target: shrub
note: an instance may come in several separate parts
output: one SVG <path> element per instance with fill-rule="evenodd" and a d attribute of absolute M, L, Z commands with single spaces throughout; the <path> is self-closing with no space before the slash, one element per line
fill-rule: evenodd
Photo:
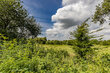
<path fill-rule="evenodd" d="M 29 40 L 27 40 L 27 42 L 23 44 L 24 43 L 18 42 L 16 40 L 16 39 L 12 41 L 4 41 L 2 45 L 1 46 L 2 49 L 0 53 L 0 58 L 1 56 L 0 63 L 0 72 L 7 73 L 13 72 L 16 73 L 25 72 L 23 73 L 28 72 L 28 73 L 32 72 L 36 72 L 41 73 L 41 72 L 45 73 L 52 72 L 57 65 L 62 64 L 59 62 L 61 62 L 63 58 L 65 58 L 69 56 L 68 52 L 63 50 L 59 51 L 52 49 L 54 50 L 50 49 L 47 49 L 42 47 L 36 46 L 36 43 L 33 43 Z"/>
<path fill-rule="evenodd" d="M 76 42 L 75 46 L 76 46 L 75 50 L 78 55 L 83 58 L 85 57 L 88 52 L 93 51 L 93 49 L 91 47 L 92 45 L 90 41 L 91 37 L 89 34 L 88 25 L 88 24 L 84 22 L 85 23 L 80 24 L 82 25 L 77 26 L 76 32 L 75 30 L 73 33 L 70 34 L 76 38 Z"/>

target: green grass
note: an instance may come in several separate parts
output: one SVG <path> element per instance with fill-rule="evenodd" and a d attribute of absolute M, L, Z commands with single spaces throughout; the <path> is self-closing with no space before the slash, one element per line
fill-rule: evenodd
<path fill-rule="evenodd" d="M 41 46 L 41 44 L 38 46 L 43 47 L 47 49 L 61 50 L 65 50 L 66 51 L 70 54 L 71 54 L 75 55 L 75 51 L 73 50 L 73 46 L 67 45 L 48 45 L 42 44 Z M 99 54 L 110 54 L 110 46 L 105 46 L 99 45 L 95 45 L 91 48 L 95 48 L 95 51 Z"/>
<path fill-rule="evenodd" d="M 41 47 L 45 47 L 43 48 L 49 49 L 60 50 L 64 50 L 68 52 L 71 57 L 74 57 L 75 55 L 75 51 L 73 50 L 73 46 L 67 45 L 46 45 L 42 44 L 44 45 L 38 45 Z M 95 48 L 95 54 L 96 52 L 98 56 L 105 54 L 110 54 L 110 46 L 105 46 L 99 45 L 95 45 L 91 48 Z"/>
<path fill-rule="evenodd" d="M 105 46 L 99 45 L 95 45 L 94 48 L 100 48 L 96 51 L 100 54 L 110 54 L 110 46 Z"/>
<path fill-rule="evenodd" d="M 68 52 L 71 57 L 72 57 L 76 54 L 73 52 L 76 52 L 72 49 L 73 47 L 69 45 L 46 45 L 42 44 L 44 45 L 38 45 L 47 49 L 49 49 L 60 50 L 64 50 Z"/>

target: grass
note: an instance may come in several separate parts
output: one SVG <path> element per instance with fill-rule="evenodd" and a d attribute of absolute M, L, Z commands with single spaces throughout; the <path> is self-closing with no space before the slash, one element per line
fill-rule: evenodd
<path fill-rule="evenodd" d="M 103 54 L 110 54 L 110 46 L 97 45 L 95 45 L 91 48 L 95 48 L 96 53 L 100 55 Z"/>
<path fill-rule="evenodd" d="M 70 56 L 71 57 L 75 56 L 75 51 L 72 49 L 73 47 L 69 45 L 47 45 L 43 44 L 41 45 L 42 44 L 38 45 L 41 46 L 47 49 L 61 50 L 64 50 L 68 52 Z M 110 46 L 105 46 L 99 45 L 95 45 L 91 48 L 95 48 L 96 53 L 99 55 L 106 54 L 110 54 Z"/>
<path fill-rule="evenodd" d="M 71 57 L 72 57 L 76 54 L 73 52 L 75 52 L 72 48 L 72 46 L 68 45 L 46 45 L 42 44 L 44 45 L 38 45 L 41 46 L 47 49 L 62 50 L 64 50 L 68 52 L 70 56 Z"/>

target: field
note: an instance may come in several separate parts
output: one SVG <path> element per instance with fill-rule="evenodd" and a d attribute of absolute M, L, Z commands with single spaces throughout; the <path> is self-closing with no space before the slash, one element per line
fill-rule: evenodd
<path fill-rule="evenodd" d="M 66 45 L 39 45 L 41 46 L 48 49 L 60 50 L 64 50 L 68 52 L 70 56 L 74 56 L 75 54 L 73 48 L 72 50 L 72 46 Z"/>
<path fill-rule="evenodd" d="M 92 62 L 89 60 L 87 61 L 90 61 L 86 63 L 84 62 L 83 61 L 75 65 L 75 67 L 78 67 L 76 68 L 80 70 L 72 73 L 110 73 L 110 46 L 97 45 L 93 45 L 95 46 L 91 47 L 95 49 L 95 53 L 93 55 L 92 60 L 91 58 Z M 73 46 L 65 45 L 41 45 L 41 46 L 49 49 L 60 50 L 64 50 L 68 52 L 69 53 L 69 57 L 67 59 L 63 59 L 69 62 L 71 65 L 73 60 L 74 61 L 73 59 L 75 59 L 75 51 L 73 50 Z M 80 61 L 79 59 L 78 61 Z M 84 66 L 86 67 L 83 67 Z M 84 69 L 86 70 L 83 70 Z"/>
<path fill-rule="evenodd" d="M 42 44 L 44 45 L 40 45 L 38 46 L 43 47 L 48 49 L 61 50 L 65 50 L 66 51 L 71 55 L 75 56 L 75 51 L 73 50 L 73 46 L 67 45 L 46 45 Z M 105 46 L 99 45 L 95 45 L 91 48 L 95 48 L 97 50 L 95 50 L 99 55 L 104 54 L 110 54 L 110 46 Z"/>
<path fill-rule="evenodd" d="M 85 59 L 78 57 L 77 58 L 77 54 L 74 49 L 74 46 L 66 45 L 55 45 L 39 44 L 33 43 L 29 41 L 25 43 L 21 42 L 18 42 L 15 40 L 11 41 L 4 41 L 4 44 L 1 45 L 0 57 L 0 72 L 3 73 L 110 73 L 110 46 L 96 45 L 95 44 L 92 48 L 94 49 L 94 53 L 90 54 L 88 54 L 86 59 Z"/>

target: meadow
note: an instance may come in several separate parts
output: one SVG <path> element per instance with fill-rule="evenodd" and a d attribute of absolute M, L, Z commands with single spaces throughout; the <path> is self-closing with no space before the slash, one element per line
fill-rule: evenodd
<path fill-rule="evenodd" d="M 30 40 L 25 42 L 18 42 L 15 40 L 11 41 L 7 41 L 1 42 L 4 44 L 1 44 L 0 59 L 0 72 L 3 73 L 110 73 L 110 46 L 106 45 L 95 45 L 91 47 L 94 49 L 94 53 L 85 57 L 87 57 L 86 60 L 82 58 L 78 57 L 77 58 L 77 54 L 74 50 L 74 46 L 66 45 L 57 45 L 39 44 L 35 42 L 34 43 L 31 41 Z"/>

